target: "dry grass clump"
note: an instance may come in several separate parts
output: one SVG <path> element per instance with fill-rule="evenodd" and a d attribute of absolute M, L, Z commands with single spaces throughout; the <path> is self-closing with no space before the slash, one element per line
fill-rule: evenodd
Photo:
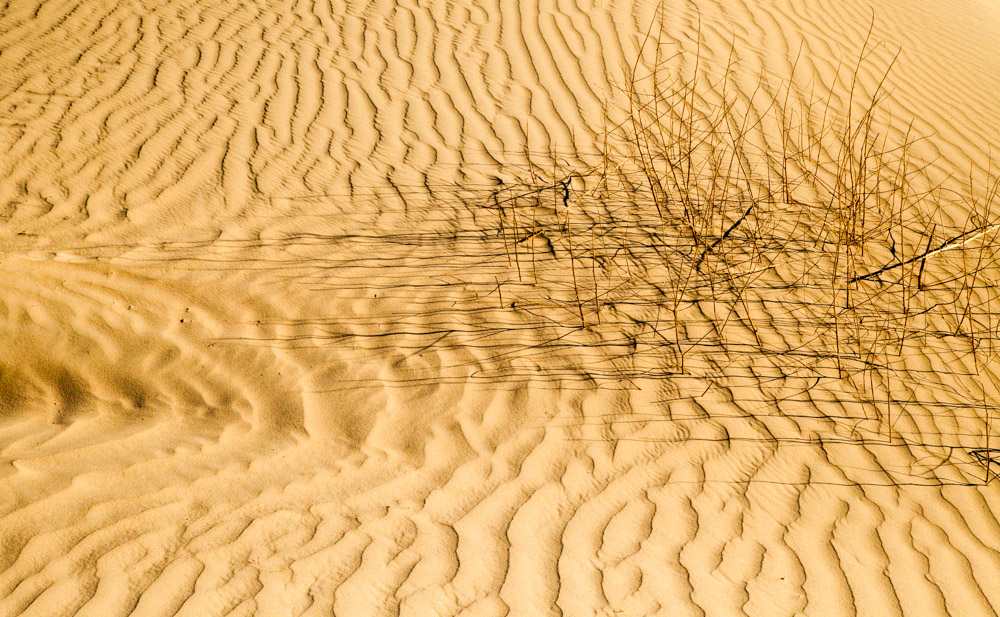
<path fill-rule="evenodd" d="M 991 169 L 982 177 L 969 176 L 967 193 L 960 196 L 929 180 L 928 164 L 917 159 L 912 125 L 898 126 L 885 111 L 885 71 L 873 92 L 863 92 L 859 80 L 872 48 L 866 39 L 838 115 L 827 98 L 795 96 L 790 83 L 774 89 L 763 77 L 751 93 L 736 86 L 734 60 L 714 82 L 700 76 L 700 52 L 686 77 L 674 65 L 680 55 L 661 56 L 662 46 L 650 35 L 644 45 L 656 45 L 654 69 L 641 75 L 636 65 L 627 70 L 623 92 L 629 104 L 624 118 L 603 130 L 599 159 L 586 169 L 531 169 L 531 180 L 494 191 L 492 203 L 506 252 L 523 284 L 503 292 L 524 310 L 542 305 L 564 309 L 568 326 L 620 332 L 635 352 L 668 359 L 671 374 L 718 376 L 742 369 L 754 373 L 764 363 L 791 375 L 844 380 L 882 420 L 887 436 L 892 434 L 892 408 L 912 388 L 893 386 L 916 376 L 905 365 L 909 352 L 943 351 L 955 358 L 971 355 L 976 372 L 995 358 L 997 288 L 989 283 L 1000 277 L 995 247 L 1000 225 L 994 211 L 1000 190 L 1000 176 Z M 966 213 L 956 224 L 949 215 Z"/>

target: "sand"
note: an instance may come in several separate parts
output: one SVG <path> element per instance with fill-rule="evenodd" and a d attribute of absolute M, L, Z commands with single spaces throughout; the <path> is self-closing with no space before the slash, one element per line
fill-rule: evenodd
<path fill-rule="evenodd" d="M 842 114 L 853 104 L 848 92 L 883 92 L 885 110 L 872 131 L 896 139 L 912 129 L 920 186 L 939 187 L 907 211 L 938 222 L 937 245 L 953 230 L 985 229 L 996 217 L 971 218 L 1000 167 L 1000 5 L 986 0 L 555 2 L 374 1 L 319 2 L 11 0 L 0 9 L 0 616 L 546 615 L 977 616 L 1000 612 L 1000 481 L 990 442 L 1000 445 L 1000 360 L 993 359 L 995 270 L 983 269 L 972 297 L 944 291 L 966 255 L 994 265 L 992 228 L 945 256 L 926 259 L 927 288 L 905 344 L 837 369 L 829 326 L 815 337 L 824 289 L 785 304 L 792 269 L 770 268 L 752 301 L 717 312 L 711 298 L 683 310 L 685 344 L 674 346 L 656 227 L 641 227 L 651 252 L 633 252 L 613 274 L 583 208 L 560 214 L 561 191 L 582 196 L 587 181 L 565 175 L 601 162 L 607 125 L 628 116 L 627 70 L 654 66 L 711 82 L 730 68 L 733 93 L 782 91 Z M 877 335 L 890 321 L 844 325 L 844 341 Z M 498 206 L 519 190 L 541 196 L 520 212 Z M 766 116 L 766 97 L 745 99 Z M 639 202 L 633 220 L 655 213 Z M 894 263 L 877 250 L 868 263 Z"/>

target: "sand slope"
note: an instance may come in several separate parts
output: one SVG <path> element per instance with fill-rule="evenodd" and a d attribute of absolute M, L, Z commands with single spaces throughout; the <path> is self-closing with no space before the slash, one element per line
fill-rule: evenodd
<path fill-rule="evenodd" d="M 701 34 L 699 70 L 709 77 L 736 57 L 736 81 L 750 90 L 763 72 L 776 83 L 793 78 L 795 97 L 843 86 L 870 27 L 877 46 L 857 78 L 872 89 L 895 58 L 886 86 L 891 111 L 928 137 L 915 146 L 932 180 L 946 183 L 988 172 L 1000 139 L 1000 8 L 986 0 L 841 2 L 357 2 L 89 2 L 12 0 L 0 10 L 0 615 L 345 615 L 996 615 L 1000 608 L 1000 482 L 984 486 L 984 469 L 969 452 L 986 446 L 985 411 L 996 405 L 995 366 L 979 367 L 949 339 L 931 340 L 905 362 L 923 377 L 893 386 L 908 397 L 890 430 L 856 407 L 849 387 L 831 383 L 806 392 L 805 383 L 773 376 L 784 364 L 745 364 L 714 381 L 672 374 L 657 350 L 602 327 L 579 329 L 557 290 L 546 309 L 518 309 L 519 288 L 485 207 L 497 185 L 591 163 L 601 144 L 605 110 L 624 112 L 623 74 L 662 9 L 666 47 L 687 50 L 677 66 L 692 72 Z M 805 317 L 774 305 L 760 307 L 765 341 L 784 344 Z M 542 271 L 566 270 L 562 247 L 532 240 Z M 656 62 L 647 46 L 637 66 Z"/>

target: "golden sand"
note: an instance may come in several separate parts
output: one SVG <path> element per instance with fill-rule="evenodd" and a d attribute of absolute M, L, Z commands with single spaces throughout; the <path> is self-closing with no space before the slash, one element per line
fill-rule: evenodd
<path fill-rule="evenodd" d="M 995 616 L 1000 610 L 1000 304 L 999 289 L 1000 5 L 987 0 L 500 2 L 334 2 L 11 0 L 0 12 L 0 616 L 619 616 Z"/>

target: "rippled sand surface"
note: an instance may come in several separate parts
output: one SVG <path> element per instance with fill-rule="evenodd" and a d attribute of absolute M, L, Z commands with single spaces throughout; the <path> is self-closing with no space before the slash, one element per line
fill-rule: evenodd
<path fill-rule="evenodd" d="M 917 335 L 891 357 L 862 360 L 853 382 L 815 352 L 813 314 L 774 295 L 720 317 L 707 305 L 689 309 L 687 367 L 680 371 L 660 308 L 657 254 L 632 252 L 628 291 L 597 275 L 596 231 L 576 236 L 594 252 L 589 262 L 555 224 L 527 236 L 497 224 L 503 192 L 538 191 L 531 215 L 559 221 L 561 176 L 600 163 L 609 122 L 629 116 L 628 73 L 657 65 L 711 82 L 723 73 L 762 118 L 770 109 L 748 93 L 783 87 L 796 102 L 822 101 L 834 114 L 852 106 L 852 92 L 884 92 L 888 117 L 872 131 L 893 138 L 911 132 L 924 183 L 938 188 L 914 206 L 959 231 L 997 222 L 970 218 L 968 208 L 987 203 L 1000 158 L 1000 5 L 987 0 L 858 0 L 512 1 L 7 0 L 0 13 L 0 616 L 428 615 L 986 616 L 1000 612 L 1000 462 L 1000 393 L 994 341 L 994 280 L 979 278 L 975 298 L 933 294 L 952 268 L 928 260 L 927 318 L 906 323 Z M 986 328 L 963 338 L 950 335 L 970 322 Z M 776 266 L 775 290 L 792 281 Z M 722 329 L 728 343 L 701 343 Z M 853 325 L 877 333 L 883 323 Z"/>

